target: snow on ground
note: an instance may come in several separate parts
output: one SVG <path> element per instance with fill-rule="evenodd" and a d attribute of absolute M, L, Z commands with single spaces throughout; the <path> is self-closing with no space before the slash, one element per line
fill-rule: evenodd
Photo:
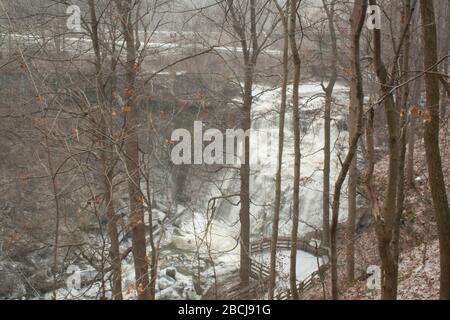
<path fill-rule="evenodd" d="M 297 281 L 303 281 L 310 275 L 314 272 L 317 271 L 319 266 L 323 264 L 323 259 L 319 257 L 319 258 L 309 253 L 302 251 L 298 251 L 297 254 L 296 265 L 296 269 Z M 279 250 L 277 253 L 277 264 L 278 280 L 289 279 L 290 259 L 290 251 L 286 250 Z M 254 257 L 254 260 L 261 263 L 265 265 L 270 265 L 270 252 L 268 251 L 260 254 Z"/>

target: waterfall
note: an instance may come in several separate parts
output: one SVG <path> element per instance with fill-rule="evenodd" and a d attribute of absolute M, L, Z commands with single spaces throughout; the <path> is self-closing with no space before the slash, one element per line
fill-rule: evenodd
<path fill-rule="evenodd" d="M 254 90 L 255 99 L 252 108 L 252 129 L 250 137 L 250 161 L 251 173 L 250 186 L 251 200 L 252 238 L 258 238 L 270 236 L 275 190 L 275 178 L 277 162 L 280 89 L 271 90 L 266 87 L 257 86 Z M 323 111 L 324 99 L 322 90 L 319 83 L 300 85 L 301 103 L 300 111 L 302 120 L 301 169 L 300 219 L 306 223 L 300 223 L 299 235 L 313 230 L 308 225 L 321 229 L 322 219 L 322 197 L 324 129 L 323 122 Z M 288 106 L 286 114 L 285 140 L 284 145 L 283 160 L 281 209 L 279 231 L 280 236 L 290 235 L 290 220 L 292 203 L 294 152 L 291 108 Z M 332 125 L 331 137 L 332 151 L 332 159 L 330 179 L 332 189 L 340 170 L 338 155 L 344 159 L 348 136 L 346 132 L 340 131 L 334 122 Z M 234 206 L 223 199 L 216 210 L 216 219 L 227 224 L 236 224 L 239 220 L 239 206 Z M 235 193 L 239 191 L 239 170 L 232 170 L 225 194 Z M 335 98 L 339 105 L 345 105 L 348 100 L 348 89 L 341 85 L 337 85 L 335 91 Z M 332 119 L 338 120 L 345 117 L 346 111 L 333 108 Z M 341 219 L 345 219 L 347 214 L 346 201 L 342 201 L 341 210 Z M 236 197 L 233 202 L 239 202 Z"/>

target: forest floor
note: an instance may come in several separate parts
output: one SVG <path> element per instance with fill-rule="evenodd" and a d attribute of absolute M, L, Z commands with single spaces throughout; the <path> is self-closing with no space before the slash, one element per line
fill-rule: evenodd
<path fill-rule="evenodd" d="M 405 199 L 405 210 L 401 222 L 401 231 L 400 250 L 398 299 L 407 300 L 422 299 L 439 299 L 439 281 L 440 277 L 439 256 L 439 244 L 434 213 L 428 181 L 424 144 L 422 140 L 417 140 L 416 144 L 414 166 L 415 179 L 413 187 L 408 188 Z M 370 276 L 369 266 L 381 266 L 378 251 L 378 245 L 373 222 L 368 227 L 357 235 L 355 247 L 355 281 L 351 282 L 347 281 L 345 276 L 346 264 L 346 245 L 345 224 L 340 225 L 338 235 L 338 263 L 340 290 L 340 299 L 347 300 L 357 300 L 380 299 L 380 290 L 375 289 L 369 290 L 367 283 Z M 318 279 L 312 288 L 302 294 L 301 299 L 331 299 L 331 280 L 330 273 L 328 269 L 323 280 L 326 290 L 326 298 L 324 295 L 322 283 Z M 441 133 L 441 151 L 444 174 L 448 194 L 450 183 L 450 141 L 448 127 Z M 378 188 L 378 194 L 382 195 L 386 181 L 388 164 L 388 157 L 383 157 L 376 165 L 375 184 Z"/>

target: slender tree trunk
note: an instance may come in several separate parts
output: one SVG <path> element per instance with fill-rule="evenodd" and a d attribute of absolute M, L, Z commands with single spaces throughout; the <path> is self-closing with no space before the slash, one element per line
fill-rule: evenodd
<path fill-rule="evenodd" d="M 357 182 L 358 178 L 357 163 L 357 152 L 350 166 L 349 172 L 348 185 L 348 213 L 346 229 L 347 242 L 346 247 L 346 277 L 349 282 L 353 282 L 355 277 L 355 239 L 356 217 L 357 203 L 356 199 L 357 195 Z M 354 122 L 355 122 L 354 116 L 350 116 L 349 119 L 350 126 L 349 127 L 349 136 L 352 137 L 356 134 Z M 349 140 L 349 145 L 351 144 L 351 140 Z"/>
<path fill-rule="evenodd" d="M 380 83 L 380 96 L 386 96 L 384 103 L 386 117 L 388 126 L 389 142 L 389 160 L 388 179 L 383 210 L 383 232 L 378 237 L 381 262 L 382 262 L 382 298 L 386 300 L 396 299 L 397 290 L 397 280 L 395 277 L 395 268 L 394 261 L 390 252 L 390 245 L 394 229 L 394 224 L 396 213 L 396 207 L 399 160 L 399 118 L 398 113 L 395 107 L 393 94 L 388 91 L 390 91 L 387 71 L 382 61 L 381 50 L 381 30 L 374 29 L 374 63 L 377 76 Z M 376 1 L 370 0 L 371 5 L 375 5 Z"/>
<path fill-rule="evenodd" d="M 258 43 L 258 39 L 259 35 L 257 29 L 258 20 L 257 13 L 256 0 L 249 0 L 250 17 L 249 22 L 249 29 L 250 40 L 246 31 L 247 25 L 241 21 L 241 14 L 246 15 L 236 5 L 232 0 L 227 0 L 227 11 L 231 16 L 233 28 L 241 44 L 243 56 L 244 68 L 244 81 L 243 104 L 241 112 L 241 124 L 243 131 L 251 130 L 251 111 L 253 100 L 254 69 L 261 48 Z M 240 242 L 240 283 L 241 287 L 245 287 L 249 284 L 250 268 L 250 176 L 250 166 L 249 162 L 250 158 L 250 137 L 246 136 L 245 140 L 243 154 L 245 161 L 241 164 L 240 173 L 240 221 L 241 225 Z"/>
<path fill-rule="evenodd" d="M 119 243 L 119 237 L 117 227 L 117 217 L 114 206 L 113 183 L 114 172 L 110 164 L 105 163 L 104 166 L 105 173 L 104 174 L 104 179 L 105 199 L 108 223 L 107 227 L 110 240 L 110 253 L 112 272 L 112 299 L 117 300 L 123 300 L 122 289 L 122 278 L 121 259 Z"/>
<path fill-rule="evenodd" d="M 400 92 L 400 99 L 398 109 L 400 109 L 400 138 L 399 142 L 400 146 L 399 169 L 398 167 L 399 174 L 397 184 L 397 190 L 396 217 L 395 226 L 394 231 L 392 248 L 392 255 L 396 266 L 394 270 L 395 283 L 397 284 L 398 273 L 398 269 L 400 229 L 400 220 L 403 214 L 404 209 L 405 175 L 406 150 L 407 144 L 407 137 L 408 125 L 407 116 L 409 109 L 409 84 L 405 84 Z M 406 78 L 410 63 L 410 52 L 411 34 L 408 30 L 405 36 L 403 53 L 400 70 L 400 81 Z M 407 16 L 411 11 L 411 0 L 403 0 L 403 16 Z"/>
<path fill-rule="evenodd" d="M 335 185 L 332 208 L 332 221 L 330 231 L 331 237 L 331 264 L 332 286 L 332 297 L 334 300 L 338 300 L 339 296 L 337 260 L 337 228 L 339 219 L 340 197 L 341 190 L 351 165 L 352 160 L 356 155 L 358 142 L 362 131 L 362 103 L 360 108 L 358 117 L 359 119 L 356 134 L 351 143 L 345 160 L 342 166 L 342 168 Z"/>
<path fill-rule="evenodd" d="M 155 241 L 155 238 L 153 232 L 153 217 L 152 204 L 153 206 L 152 200 L 149 180 L 147 179 L 147 183 L 146 187 L 147 191 L 148 207 L 149 217 L 148 215 L 149 231 L 150 229 L 149 236 L 149 241 L 151 248 L 151 253 L 150 276 L 150 299 L 155 301 L 156 297 L 156 287 L 158 266 L 159 248 L 159 243 Z"/>
<path fill-rule="evenodd" d="M 136 106 L 136 73 L 138 69 L 136 66 L 136 51 L 134 37 L 134 31 L 132 17 L 132 1 L 128 0 L 116 0 L 116 4 L 122 19 L 124 37 L 126 49 L 126 74 L 125 76 L 126 88 L 125 94 L 126 98 L 126 104 L 124 108 L 126 112 L 125 127 L 125 159 L 128 178 L 128 183 L 130 207 L 129 225 L 131 229 L 132 239 L 132 250 L 134 261 L 135 275 L 137 292 L 139 300 L 146 300 L 150 299 L 149 276 L 147 260 L 145 230 L 144 219 L 144 200 L 140 188 L 139 142 L 138 123 L 139 116 Z"/>
<path fill-rule="evenodd" d="M 352 68 L 355 72 L 356 81 L 355 92 L 356 101 L 357 108 L 356 112 L 357 124 L 354 136 L 350 144 L 348 153 L 342 167 L 334 188 L 334 192 L 332 208 L 332 220 L 330 230 L 331 267 L 332 289 L 332 298 L 336 301 L 339 297 L 337 258 L 337 231 L 339 220 L 339 214 L 341 189 L 354 158 L 356 156 L 358 143 L 362 130 L 363 100 L 363 87 L 360 63 L 360 37 L 365 18 L 367 7 L 367 0 L 359 0 L 355 1 L 351 18 L 353 50 L 352 55 Z"/>
<path fill-rule="evenodd" d="M 58 284 L 58 257 L 59 239 L 60 223 L 61 217 L 60 206 L 61 208 L 60 202 L 59 191 L 57 179 L 58 172 L 55 171 L 51 154 L 49 142 L 49 139 L 46 132 L 45 141 L 45 145 L 47 154 L 48 168 L 51 180 L 53 197 L 55 205 L 55 219 L 54 240 L 53 263 L 53 300 L 57 300 L 57 294 L 56 292 Z"/>
<path fill-rule="evenodd" d="M 92 33 L 91 31 L 92 40 L 95 56 L 96 84 L 97 100 L 101 108 L 100 121 L 100 134 L 101 148 L 100 155 L 103 172 L 104 201 L 106 208 L 106 214 L 108 222 L 107 226 L 108 234 L 110 241 L 110 253 L 112 272 L 112 298 L 115 300 L 123 300 L 122 289 L 122 279 L 121 258 L 119 244 L 119 237 L 117 227 L 117 218 L 115 210 L 114 201 L 113 179 L 114 177 L 114 164 L 111 158 L 113 154 L 113 148 L 107 141 L 108 134 L 106 117 L 109 117 L 110 111 L 106 104 L 106 98 L 103 79 L 102 64 L 98 32 L 98 22 L 95 9 L 94 0 L 88 0 L 90 12 Z"/>
<path fill-rule="evenodd" d="M 414 171 L 414 157 L 416 134 L 417 122 L 417 118 L 415 115 L 411 115 L 409 123 L 408 136 L 408 148 L 406 168 L 406 183 L 409 188 L 414 188 L 414 179 L 415 178 Z M 414 92 L 413 101 L 414 107 L 418 107 L 420 102 L 421 92 L 421 79 L 417 79 L 415 83 L 414 88 Z"/>
<path fill-rule="evenodd" d="M 325 101 L 324 120 L 324 158 L 323 181 L 323 200 L 322 207 L 323 205 L 322 222 L 322 241 L 325 246 L 329 246 L 330 240 L 330 186 L 331 152 L 331 97 L 326 93 Z"/>
<path fill-rule="evenodd" d="M 275 203 L 273 220 L 272 225 L 272 234 L 270 254 L 270 271 L 268 293 L 269 300 L 273 300 L 276 281 L 276 259 L 280 211 L 281 205 L 281 189 L 282 175 L 281 177 L 284 143 L 284 138 L 285 118 L 287 99 L 287 91 L 289 71 L 288 69 L 289 57 L 289 32 L 288 27 L 289 3 L 287 3 L 285 14 L 280 6 L 278 9 L 282 17 L 284 32 L 283 68 L 281 91 L 280 116 L 279 123 L 278 152 L 276 180 L 275 193 Z"/>
<path fill-rule="evenodd" d="M 397 66 L 401 48 L 408 38 L 409 29 L 416 2 L 415 0 L 413 7 L 408 9 L 409 11 L 406 24 L 402 28 L 401 40 L 396 49 L 395 63 L 390 79 L 382 58 L 381 47 L 381 30 L 377 29 L 374 30 L 374 65 L 377 77 L 380 84 L 380 96 L 384 97 L 384 108 L 388 126 L 389 148 L 389 165 L 386 190 L 382 212 L 384 218 L 376 220 L 379 251 L 382 264 L 382 298 L 385 300 L 393 300 L 397 298 L 398 254 L 399 231 L 401 214 L 403 210 L 397 207 L 399 194 L 399 183 L 404 183 L 399 181 L 403 176 L 400 174 L 401 168 L 400 117 L 401 110 L 397 109 L 394 101 L 394 97 L 390 87 L 396 82 Z M 370 5 L 376 5 L 376 0 L 370 0 Z M 374 208 L 373 202 L 371 207 Z M 404 191 L 402 187 L 400 191 Z"/>
<path fill-rule="evenodd" d="M 448 0 L 444 8 L 446 7 L 446 15 L 444 16 L 443 30 L 441 30 L 442 34 L 442 50 L 441 57 L 447 56 L 449 54 L 450 42 L 450 0 Z M 443 88 L 442 93 L 441 102 L 441 114 L 440 116 L 441 120 L 445 120 L 447 116 L 447 110 L 449 106 L 449 101 L 450 97 L 448 95 L 446 88 Z M 449 68 L 448 70 L 449 63 L 449 58 L 444 60 L 442 67 L 442 74 L 449 75 Z"/>
<path fill-rule="evenodd" d="M 352 161 L 349 169 L 348 186 L 348 212 L 346 228 L 347 243 L 346 244 L 346 277 L 349 282 L 354 281 L 355 275 L 355 263 L 354 259 L 355 249 L 355 245 L 354 241 L 356 220 L 357 200 L 357 183 L 358 179 L 357 160 L 357 152 L 356 155 Z M 357 71 L 358 65 L 356 60 L 360 58 L 360 42 L 353 38 L 351 45 L 351 68 L 350 91 L 350 100 L 348 121 L 349 135 L 349 146 L 350 146 L 356 134 L 358 115 L 357 116 L 359 103 L 358 90 L 359 81 L 358 76 L 359 69 Z M 352 27 L 354 23 L 353 19 L 359 19 L 352 16 Z M 354 35 L 355 30 L 351 31 Z"/>
<path fill-rule="evenodd" d="M 301 159 L 300 146 L 300 125 L 299 102 L 299 92 L 300 74 L 301 62 L 296 39 L 296 23 L 299 0 L 291 0 L 290 5 L 290 21 L 289 36 L 294 64 L 293 97 L 293 108 L 294 146 L 294 159 L 293 202 L 292 223 L 291 242 L 290 265 L 290 288 L 293 300 L 298 300 L 299 296 L 297 288 L 297 275 L 296 271 L 297 259 L 297 249 L 298 233 L 299 217 L 300 177 L 300 163 Z"/>
<path fill-rule="evenodd" d="M 439 141 L 439 76 L 428 72 L 425 76 L 426 96 L 426 112 L 427 118 L 424 125 L 425 129 L 424 138 L 430 186 L 438 228 L 440 251 L 440 298 L 446 300 L 450 299 L 450 213 L 443 173 L 441 159 Z M 424 61 L 424 69 L 427 70 L 431 68 L 433 72 L 437 72 L 437 40 L 434 7 L 434 1 L 430 0 L 420 0 L 423 35 Z"/>
<path fill-rule="evenodd" d="M 244 287 L 248 286 L 249 282 L 250 268 L 250 257 L 249 253 L 250 249 L 250 162 L 250 137 L 246 137 L 243 148 L 245 161 L 241 164 L 240 173 L 240 221 L 241 225 L 240 240 L 240 278 L 241 286 Z M 251 127 L 251 108 L 253 100 L 252 90 L 253 84 L 253 67 L 250 63 L 246 69 L 245 74 L 244 95 L 242 111 L 242 117 L 241 121 L 242 129 L 247 132 Z"/>
<path fill-rule="evenodd" d="M 335 2 L 334 0 L 329 4 L 324 0 L 322 1 L 327 15 L 329 32 L 330 32 L 332 52 L 331 61 L 331 75 L 327 86 L 324 88 L 325 92 L 324 128 L 324 158 L 323 181 L 323 201 L 322 205 L 323 209 L 322 226 L 322 241 L 325 246 L 329 246 L 330 218 L 330 191 L 331 145 L 331 110 L 334 86 L 337 80 L 337 61 L 338 57 L 337 42 L 337 38 L 334 24 Z"/>
<path fill-rule="evenodd" d="M 395 106 L 392 94 L 389 93 L 389 88 L 387 75 L 387 71 L 381 61 L 381 39 L 378 29 L 375 33 L 375 66 L 381 86 L 381 96 L 387 95 L 385 102 L 385 111 L 388 124 L 389 138 L 389 169 L 388 180 L 383 210 L 384 224 L 383 234 L 379 236 L 380 250 L 380 255 L 382 263 L 382 295 L 383 299 L 391 300 L 396 298 L 397 288 L 397 280 L 395 277 L 395 269 L 394 260 L 390 253 L 390 246 L 394 232 L 396 219 L 397 186 L 399 175 L 399 160 L 400 155 L 399 148 L 399 116 Z"/>

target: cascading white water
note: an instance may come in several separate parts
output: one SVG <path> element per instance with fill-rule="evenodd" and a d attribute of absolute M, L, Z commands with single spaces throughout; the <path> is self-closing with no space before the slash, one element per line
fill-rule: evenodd
<path fill-rule="evenodd" d="M 277 163 L 280 89 L 270 90 L 264 87 L 256 87 L 254 91 L 255 99 L 252 109 L 252 133 L 250 137 L 250 160 L 252 173 L 250 182 L 252 227 L 251 228 L 253 238 L 265 237 L 270 235 L 275 189 L 275 176 Z M 322 196 L 324 129 L 323 120 L 323 107 L 324 101 L 323 92 L 319 83 L 300 85 L 302 129 L 301 151 L 302 155 L 301 168 L 300 220 L 307 223 L 300 223 L 299 235 L 305 232 L 312 231 L 308 224 L 321 229 L 322 221 Z M 288 108 L 286 115 L 285 137 L 282 172 L 282 188 L 280 224 L 280 236 L 290 235 L 290 221 L 293 189 L 292 184 L 293 177 L 294 151 L 292 123 L 292 109 Z M 331 130 L 332 160 L 330 177 L 331 191 L 340 169 L 338 156 L 344 157 L 348 137 L 347 132 L 341 132 L 333 121 Z M 235 224 L 239 219 L 239 206 L 234 206 L 223 200 L 217 211 L 216 217 L 226 224 Z M 348 89 L 340 85 L 336 85 L 334 98 L 341 105 L 347 105 L 343 102 L 348 101 Z M 239 190 L 239 177 L 238 172 L 234 172 L 235 179 L 228 185 L 228 193 L 233 193 Z M 340 110 L 333 108 L 333 120 L 345 117 L 346 110 Z M 341 211 L 341 220 L 346 218 L 346 202 L 342 200 Z M 271 150 L 261 158 L 261 150 Z M 270 139 L 260 139 L 269 135 Z M 263 145 L 271 143 L 270 147 Z"/>
<path fill-rule="evenodd" d="M 255 99 L 252 108 L 252 131 L 250 137 L 250 157 L 251 177 L 250 181 L 251 203 L 251 236 L 253 240 L 270 236 L 275 192 L 275 177 L 277 165 L 280 89 L 270 90 L 264 87 L 256 87 L 254 91 Z M 312 230 L 310 225 L 320 229 L 322 224 L 322 196 L 324 131 L 323 118 L 324 96 L 319 83 L 300 85 L 302 130 L 301 151 L 302 155 L 301 168 L 300 219 L 299 237 Z M 230 263 L 239 259 L 239 204 L 239 196 L 231 197 L 217 202 L 213 222 L 203 213 L 196 213 L 184 222 L 180 229 L 187 233 L 182 236 L 173 238 L 174 245 L 184 250 L 195 250 L 199 239 L 205 239 L 203 251 L 207 250 L 215 255 L 215 259 L 224 259 Z M 291 214 L 293 186 L 294 149 L 292 123 L 292 109 L 288 108 L 286 116 L 285 139 L 283 157 L 281 207 L 279 230 L 279 237 L 290 236 L 291 230 Z M 338 155 L 344 156 L 348 137 L 347 132 L 337 130 L 336 121 L 345 117 L 346 111 L 333 108 L 332 115 L 333 120 L 331 133 L 332 159 L 330 178 L 331 190 L 340 170 Z M 239 170 L 229 169 L 227 181 L 220 191 L 211 189 L 209 196 L 239 194 L 240 183 L 239 178 Z M 348 88 L 337 84 L 334 96 L 337 105 L 345 105 L 348 100 Z M 346 201 L 341 201 L 341 220 L 346 218 Z M 206 230 L 208 234 L 205 238 Z"/>

